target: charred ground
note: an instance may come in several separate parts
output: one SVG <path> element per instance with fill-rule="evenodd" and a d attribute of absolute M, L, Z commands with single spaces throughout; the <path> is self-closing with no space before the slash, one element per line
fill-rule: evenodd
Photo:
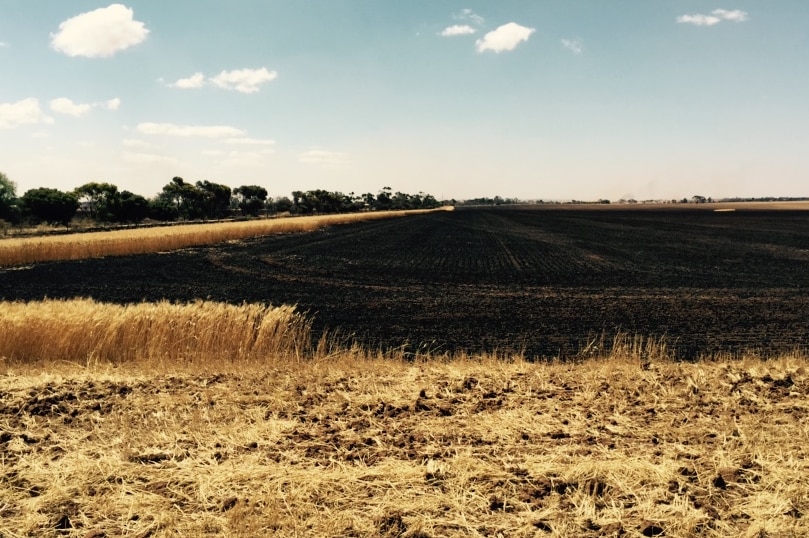
<path fill-rule="evenodd" d="M 478 208 L 335 226 L 317 232 L 281 235 L 160 254 L 40 264 L 27 268 L 0 269 L 0 298 L 7 300 L 85 297 L 120 303 L 160 300 L 184 301 L 206 299 L 236 303 L 256 302 L 296 304 L 313 315 L 315 333 L 335 329 L 369 347 L 399 347 L 435 351 L 524 351 L 527 357 L 573 355 L 597 335 L 620 332 L 665 338 L 681 357 L 692 358 L 700 354 L 753 349 L 765 352 L 784 351 L 809 344 L 809 212 L 753 210 L 721 213 L 691 207 L 687 209 Z"/>

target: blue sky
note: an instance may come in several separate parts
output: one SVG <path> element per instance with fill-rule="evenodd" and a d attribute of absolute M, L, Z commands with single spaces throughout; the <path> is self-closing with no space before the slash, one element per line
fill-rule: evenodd
<path fill-rule="evenodd" d="M 4 0 L 0 5 L 0 170 L 17 183 L 19 193 L 40 186 L 69 190 L 89 181 L 105 181 L 149 197 L 178 174 L 188 181 L 209 180 L 229 185 L 260 184 L 275 196 L 316 188 L 362 193 L 383 188 L 461 199 L 496 195 L 529 199 L 668 199 L 694 196 L 809 196 L 809 2 L 801 0 L 707 2 L 702 0 L 519 1 L 225 0 L 133 0 L 120 4 L 79 0 Z"/>

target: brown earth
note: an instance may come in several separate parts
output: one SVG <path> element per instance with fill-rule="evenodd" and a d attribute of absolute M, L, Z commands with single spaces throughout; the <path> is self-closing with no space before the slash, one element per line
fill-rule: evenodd
<path fill-rule="evenodd" d="M 604 334 L 608 342 L 616 332 L 664 338 L 680 357 L 753 349 L 770 354 L 808 345 L 809 334 L 809 212 L 765 209 L 718 212 L 692 206 L 648 209 L 478 208 L 335 226 L 311 233 L 295 233 L 152 255 L 37 264 L 31 267 L 0 269 L 0 300 L 85 297 L 120 303 L 160 300 L 186 301 L 198 298 L 235 303 L 254 302 L 293 304 L 314 316 L 314 331 L 337 330 L 367 346 L 436 352 L 523 351 L 528 358 L 576 354 Z"/>
<path fill-rule="evenodd" d="M 161 371 L 118 368 L 96 371 L 23 372 L 0 376 L 0 535 L 56 537 L 293 536 L 419 537 L 504 536 L 670 536 L 806 536 L 809 531 L 807 487 L 809 388 L 805 359 L 641 363 L 637 359 L 616 357 L 579 363 L 533 363 L 484 360 L 416 363 L 339 360 L 223 371 Z"/>

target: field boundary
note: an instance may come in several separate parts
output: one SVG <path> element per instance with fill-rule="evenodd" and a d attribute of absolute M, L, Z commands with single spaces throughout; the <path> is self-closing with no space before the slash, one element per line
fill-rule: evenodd
<path fill-rule="evenodd" d="M 74 260 L 110 256 L 133 255 L 160 252 L 280 233 L 306 232 L 332 225 L 371 220 L 400 217 L 450 210 L 451 206 L 435 209 L 421 210 L 383 211 L 315 216 L 310 216 L 209 223 L 200 223 L 71 234 L 66 235 L 0 239 L 0 267 L 6 267 L 53 261 Z"/>

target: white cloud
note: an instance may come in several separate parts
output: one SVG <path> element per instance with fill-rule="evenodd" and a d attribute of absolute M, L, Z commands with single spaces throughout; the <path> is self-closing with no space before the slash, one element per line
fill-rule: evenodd
<path fill-rule="evenodd" d="M 50 108 L 52 111 L 57 113 L 79 117 L 90 111 L 93 107 L 89 104 L 78 104 L 67 98 L 57 98 L 50 101 Z"/>
<path fill-rule="evenodd" d="M 201 72 L 196 72 L 192 75 L 186 78 L 182 78 L 172 83 L 166 84 L 170 87 L 182 89 L 193 89 L 200 88 L 209 83 L 224 89 L 237 91 L 243 93 L 255 93 L 259 91 L 259 86 L 267 82 L 274 80 L 277 76 L 277 71 L 269 71 L 267 68 L 263 67 L 258 69 L 239 69 L 230 71 L 224 70 L 217 75 L 206 80 L 205 75 Z M 159 82 L 164 83 L 162 77 Z"/>
<path fill-rule="evenodd" d="M 40 107 L 39 102 L 36 98 L 28 98 L 12 103 L 0 103 L 0 128 L 13 128 L 27 124 L 36 124 L 43 123 L 48 124 L 53 123 L 53 119 L 43 113 Z"/>
<path fill-rule="evenodd" d="M 51 46 L 57 51 L 72 57 L 80 56 L 92 58 L 109 57 L 118 52 L 140 43 L 145 40 L 149 31 L 142 22 L 133 20 L 133 10 L 121 4 L 111 4 L 110 6 L 83 13 L 60 23 L 59 30 L 56 34 L 51 34 Z"/>
<path fill-rule="evenodd" d="M 501 26 L 494 30 L 488 33 L 482 38 L 476 41 L 477 51 L 481 53 L 488 50 L 495 52 L 509 51 L 515 49 L 518 44 L 529 39 L 536 29 L 522 26 L 514 22 L 510 22 Z"/>
<path fill-rule="evenodd" d="M 177 80 L 177 81 L 168 85 L 171 87 L 183 89 L 192 89 L 199 88 L 203 86 L 205 82 L 203 73 L 197 72 L 189 77 Z"/>
<path fill-rule="evenodd" d="M 120 99 L 116 98 L 106 101 L 87 104 L 81 104 L 75 103 L 68 98 L 61 97 L 51 100 L 49 104 L 51 110 L 58 113 L 77 117 L 81 117 L 94 108 L 103 108 L 109 110 L 117 110 L 120 105 Z"/>
<path fill-rule="evenodd" d="M 4 48 L 9 46 L 8 45 L 6 42 L 0 41 L 0 48 Z"/>
<path fill-rule="evenodd" d="M 468 25 L 454 25 L 444 29 L 440 34 L 440 35 L 444 37 L 448 37 L 466 35 L 470 35 L 476 33 L 476 29 Z"/>
<path fill-rule="evenodd" d="M 160 135 L 184 137 L 230 138 L 241 137 L 246 133 L 243 130 L 229 126 L 185 126 L 168 123 L 161 123 L 145 122 L 137 125 L 137 131 L 142 134 L 149 135 Z"/>
<path fill-rule="evenodd" d="M 561 39 L 561 43 L 563 47 L 569 50 L 575 54 L 578 55 L 582 54 L 583 50 L 583 46 L 580 40 L 576 39 Z"/>
<path fill-rule="evenodd" d="M 466 21 L 470 21 L 478 26 L 482 25 L 486 21 L 483 17 L 475 13 L 473 10 L 467 8 L 462 10 L 458 13 L 453 16 L 456 20 Z"/>
<path fill-rule="evenodd" d="M 319 165 L 326 168 L 341 168 L 350 166 L 352 164 L 348 155 L 342 152 L 315 149 L 298 153 L 298 161 L 305 164 L 310 164 Z"/>
<path fill-rule="evenodd" d="M 742 22 L 747 21 L 749 17 L 748 13 L 740 10 L 732 10 L 716 9 L 711 13 L 715 16 L 722 18 L 722 19 L 737 22 Z"/>
<path fill-rule="evenodd" d="M 743 22 L 749 19 L 748 13 L 740 10 L 731 10 L 717 9 L 708 14 L 688 14 L 677 17 L 677 22 L 680 23 L 692 24 L 698 26 L 712 26 L 724 21 Z"/>
<path fill-rule="evenodd" d="M 277 78 L 277 72 L 268 70 L 263 67 L 259 69 L 241 69 L 229 71 L 223 71 L 218 75 L 210 79 L 213 84 L 221 88 L 250 94 L 259 91 L 259 85 L 269 82 Z"/>
<path fill-rule="evenodd" d="M 698 26 L 711 26 L 719 23 L 722 20 L 719 18 L 714 16 L 699 14 L 692 15 L 683 15 L 678 17 L 677 20 L 678 23 L 685 23 L 692 24 Z"/>

